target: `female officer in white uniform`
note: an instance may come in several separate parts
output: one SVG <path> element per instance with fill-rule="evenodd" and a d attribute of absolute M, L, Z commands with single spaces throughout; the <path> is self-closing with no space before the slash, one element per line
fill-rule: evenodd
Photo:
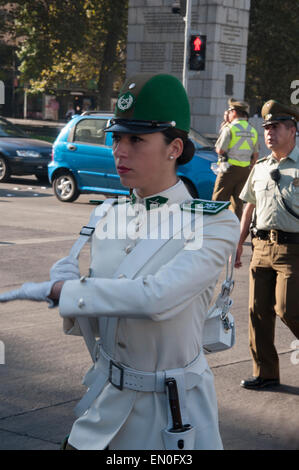
<path fill-rule="evenodd" d="M 87 321 L 98 340 L 94 367 L 84 377 L 88 391 L 77 407 L 78 419 L 74 422 L 66 448 L 83 450 L 118 449 L 222 449 L 222 443 L 219 435 L 217 405 L 212 374 L 208 366 L 202 350 L 203 325 L 218 277 L 239 239 L 239 223 L 231 211 L 224 210 L 214 215 L 203 215 L 200 230 L 193 218 L 193 240 L 177 235 L 174 229 L 157 248 L 155 244 L 162 235 L 152 237 L 171 220 L 178 220 L 182 213 L 183 203 L 190 200 L 190 195 L 176 174 L 177 164 L 189 162 L 195 150 L 188 136 L 190 121 L 189 103 L 184 88 L 176 78 L 166 74 L 152 75 L 139 74 L 126 81 L 119 95 L 114 119 L 106 130 L 113 133 L 113 150 L 116 167 L 123 185 L 134 189 L 130 203 L 111 204 L 102 215 L 91 238 L 91 257 L 90 278 L 79 278 L 79 274 L 68 277 L 67 273 L 51 286 L 50 299 L 58 302 L 66 334 L 79 334 L 83 321 Z M 180 410 L 179 416 L 173 413 L 169 400 L 174 392 L 170 385 L 177 387 Z"/>

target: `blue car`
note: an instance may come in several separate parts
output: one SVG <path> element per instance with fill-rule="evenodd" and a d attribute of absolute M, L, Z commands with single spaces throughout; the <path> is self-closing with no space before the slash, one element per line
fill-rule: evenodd
<path fill-rule="evenodd" d="M 112 152 L 112 133 L 105 133 L 104 130 L 113 114 L 108 114 L 92 112 L 87 112 L 73 118 L 62 130 L 54 143 L 53 150 L 53 160 L 48 166 L 48 177 L 53 186 L 56 197 L 63 202 L 71 202 L 76 200 L 81 193 L 100 193 L 109 195 L 129 195 L 129 190 L 121 185 L 116 169 Z M 210 168 L 212 162 L 217 162 L 217 155 L 213 149 L 212 143 L 195 131 L 191 129 L 190 136 L 196 148 L 196 152 L 192 160 L 188 163 L 178 167 L 178 175 L 183 180 L 192 196 L 207 199 L 211 198 L 216 176 Z"/>
<path fill-rule="evenodd" d="M 52 145 L 50 143 L 35 139 L 32 139 L 17 126 L 0 116 L 0 183 L 9 181 L 11 175 L 17 176 L 30 175 L 35 175 L 39 181 L 47 181 L 48 175 L 47 169 L 48 164 L 51 160 Z"/>

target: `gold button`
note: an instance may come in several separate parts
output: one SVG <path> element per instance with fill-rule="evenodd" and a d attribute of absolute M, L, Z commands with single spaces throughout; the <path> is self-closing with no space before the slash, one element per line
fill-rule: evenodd
<path fill-rule="evenodd" d="M 132 246 L 131 245 L 127 245 L 129 246 L 125 247 L 125 251 L 127 255 L 128 254 L 132 251 Z"/>
<path fill-rule="evenodd" d="M 80 298 L 78 302 L 78 306 L 79 308 L 83 308 L 85 305 L 84 299 L 82 298 Z"/>

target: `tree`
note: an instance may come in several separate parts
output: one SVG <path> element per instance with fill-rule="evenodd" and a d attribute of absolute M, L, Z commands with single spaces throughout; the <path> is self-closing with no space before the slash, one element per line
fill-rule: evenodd
<path fill-rule="evenodd" d="M 251 0 L 250 22 L 248 40 L 246 88 L 245 94 L 248 101 L 250 102 L 252 111 L 259 111 L 263 103 L 270 99 L 276 99 L 290 105 L 291 88 L 290 88 L 292 81 L 298 79 L 298 53 L 299 31 L 299 0 L 271 0 Z"/>
<path fill-rule="evenodd" d="M 98 89 L 100 93 L 100 101 L 102 109 L 109 109 L 109 97 L 111 96 L 114 80 L 118 77 L 122 82 L 126 71 L 125 70 L 127 29 L 128 2 L 121 0 L 113 0 L 113 2 L 106 0 L 106 7 L 105 36 L 102 53 L 100 59 L 100 71 L 98 79 Z"/>
<path fill-rule="evenodd" d="M 110 107 L 110 97 L 112 93 L 114 83 L 122 79 L 125 72 L 125 52 L 127 28 L 128 0 L 63 0 L 20 0 L 14 3 L 14 25 L 16 37 L 25 38 L 18 49 L 18 56 L 21 62 L 21 78 L 30 92 L 49 91 L 69 82 L 86 88 L 91 81 L 96 83 L 99 93 L 99 106 L 106 109 Z"/>

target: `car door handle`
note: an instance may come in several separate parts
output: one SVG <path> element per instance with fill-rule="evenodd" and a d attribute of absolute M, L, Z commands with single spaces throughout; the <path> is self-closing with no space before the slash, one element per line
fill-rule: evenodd
<path fill-rule="evenodd" d="M 74 151 L 78 148 L 76 146 L 72 144 L 68 144 L 67 146 L 68 150 Z"/>

